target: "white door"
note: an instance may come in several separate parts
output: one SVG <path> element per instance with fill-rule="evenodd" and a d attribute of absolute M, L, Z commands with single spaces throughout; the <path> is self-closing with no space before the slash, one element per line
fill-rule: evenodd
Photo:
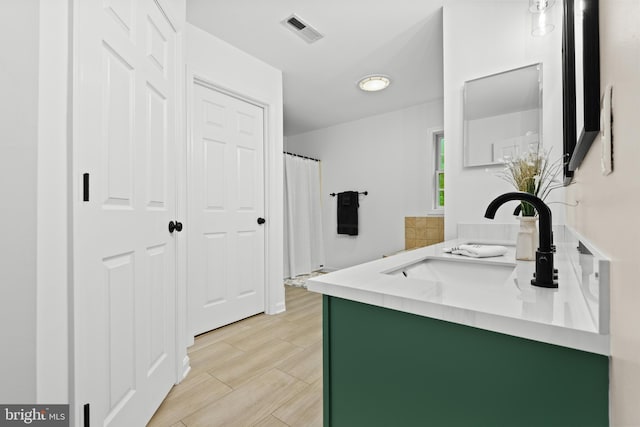
<path fill-rule="evenodd" d="M 175 294 L 175 251 L 177 235 L 168 233 L 168 222 L 176 219 L 174 155 L 175 151 L 175 33 L 154 0 L 84 0 L 74 2 L 74 258 L 75 400 L 78 425 L 82 424 L 84 404 L 89 404 L 91 426 L 144 426 L 176 381 Z M 88 187 L 83 180 L 87 173 Z"/>
<path fill-rule="evenodd" d="M 189 223 L 186 227 L 189 231 L 188 268 L 190 324 L 194 335 L 211 330 L 264 311 L 265 268 L 264 263 L 264 228 L 267 224 L 258 224 L 264 213 L 263 134 L 264 110 L 260 107 L 195 83 L 194 88 L 189 173 Z"/>

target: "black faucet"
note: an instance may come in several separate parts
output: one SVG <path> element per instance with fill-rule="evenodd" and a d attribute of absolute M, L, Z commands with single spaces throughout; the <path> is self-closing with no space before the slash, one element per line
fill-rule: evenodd
<path fill-rule="evenodd" d="M 515 216 L 519 216 L 521 212 L 522 208 L 522 203 L 521 203 L 517 205 L 513 212 L 514 217 Z M 556 253 L 556 247 L 553 242 L 553 232 L 552 230 L 551 239 L 551 246 L 552 252 Z M 557 273 L 557 269 L 554 269 L 554 273 Z"/>
<path fill-rule="evenodd" d="M 538 197 L 529 193 L 523 192 L 509 192 L 496 197 L 488 206 L 485 213 L 486 218 L 493 219 L 498 208 L 506 202 L 515 200 L 524 201 L 532 205 L 538 213 L 539 217 L 539 246 L 536 252 L 536 273 L 531 281 L 531 285 L 548 288 L 558 288 L 557 277 L 554 273 L 554 260 L 552 246 L 552 214 L 550 208 Z"/>

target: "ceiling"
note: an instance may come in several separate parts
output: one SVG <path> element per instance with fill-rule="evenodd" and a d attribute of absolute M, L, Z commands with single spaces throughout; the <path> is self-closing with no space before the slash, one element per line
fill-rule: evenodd
<path fill-rule="evenodd" d="M 289 136 L 419 104 L 443 99 L 443 67 L 442 0 L 397 0 L 393 2 L 375 2 L 365 0 L 187 0 L 187 20 L 194 25 L 283 71 L 284 111 L 284 134 Z M 318 41 L 310 45 L 280 24 L 294 13 L 325 36 Z M 391 77 L 392 83 L 385 91 L 374 93 L 366 93 L 359 90 L 356 83 L 362 76 L 379 72 Z"/>

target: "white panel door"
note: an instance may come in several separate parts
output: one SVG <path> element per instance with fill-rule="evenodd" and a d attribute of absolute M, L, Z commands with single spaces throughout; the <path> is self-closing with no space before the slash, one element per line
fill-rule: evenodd
<path fill-rule="evenodd" d="M 154 0 L 83 0 L 74 2 L 74 175 L 74 300 L 76 416 L 82 421 L 83 405 L 90 404 L 91 426 L 143 426 L 149 420 L 176 380 L 175 295 L 176 279 L 175 236 L 168 232 L 168 222 L 176 218 L 174 158 L 175 146 L 175 32 Z M 88 201 L 84 200 L 83 174 L 89 174 Z"/>
<path fill-rule="evenodd" d="M 264 110 L 260 107 L 198 84 L 194 84 L 191 145 L 190 149 L 189 212 L 189 263 L 188 274 L 190 302 L 189 317 L 194 336 L 264 311 L 265 268 L 264 263 L 264 225 L 257 223 L 264 211 L 264 175 L 263 170 Z"/>

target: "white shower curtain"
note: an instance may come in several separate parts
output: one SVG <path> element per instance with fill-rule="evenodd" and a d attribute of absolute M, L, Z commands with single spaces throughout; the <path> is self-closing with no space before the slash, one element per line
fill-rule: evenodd
<path fill-rule="evenodd" d="M 324 254 L 320 184 L 320 162 L 291 155 L 284 153 L 284 270 L 285 278 L 294 277 L 301 274 L 307 274 L 320 269 L 324 264 Z"/>

